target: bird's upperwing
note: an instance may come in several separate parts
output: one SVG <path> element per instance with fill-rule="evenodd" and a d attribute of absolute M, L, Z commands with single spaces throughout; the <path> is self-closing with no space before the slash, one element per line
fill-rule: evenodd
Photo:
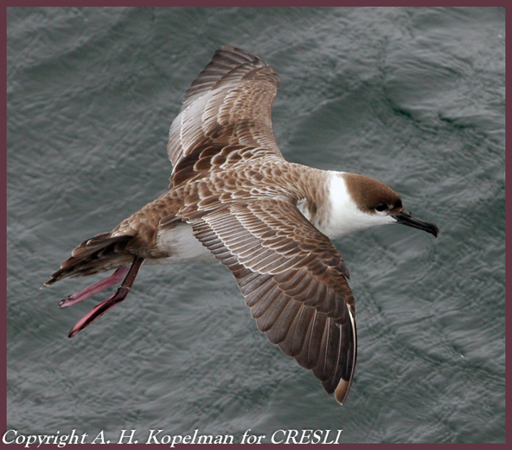
<path fill-rule="evenodd" d="M 224 47 L 216 52 L 212 60 L 193 83 L 186 93 L 181 112 L 171 124 L 167 148 L 169 157 L 175 169 L 183 158 L 190 155 L 197 147 L 212 147 L 218 152 L 230 145 L 265 149 L 266 152 L 281 156 L 272 131 L 271 108 L 279 83 L 278 74 L 259 57 L 247 51 L 232 47 Z"/>
<path fill-rule="evenodd" d="M 286 201 L 270 199 L 259 199 L 225 204 L 214 210 L 197 215 L 190 221 L 196 237 L 225 265 L 231 270 L 258 326 L 273 344 L 277 344 L 285 354 L 294 357 L 303 368 L 311 369 L 329 394 L 335 392 L 337 400 L 342 403 L 348 393 L 355 366 L 356 356 L 356 333 L 354 300 L 347 281 L 348 274 L 341 257 L 330 240 L 313 226 L 298 210 L 294 205 Z"/>

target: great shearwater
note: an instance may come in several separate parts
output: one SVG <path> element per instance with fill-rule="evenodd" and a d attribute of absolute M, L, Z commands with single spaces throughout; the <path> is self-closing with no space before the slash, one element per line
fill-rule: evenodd
<path fill-rule="evenodd" d="M 279 83 L 278 74 L 259 57 L 245 50 L 226 46 L 219 50 L 187 91 L 180 113 L 171 124 L 167 149 L 173 168 L 168 189 L 159 197 L 123 221 L 110 232 L 102 233 L 82 242 L 44 285 L 48 286 L 63 278 L 85 276 L 116 269 L 112 275 L 62 300 L 59 307 L 69 307 L 117 283 L 122 283 L 114 294 L 94 308 L 71 328 L 69 336 L 73 336 L 126 297 L 143 263 L 173 263 L 194 260 L 212 254 L 231 271 L 260 330 L 287 355 L 294 357 L 301 366 L 312 371 L 329 394 L 335 393 L 336 401 L 345 402 L 352 380 L 356 362 L 357 346 L 354 298 L 348 283 L 349 273 L 340 255 L 330 240 L 346 233 L 379 225 L 400 223 L 437 235 L 439 231 L 436 225 L 416 219 L 403 207 L 400 196 L 385 184 L 360 174 L 321 170 L 285 161 L 277 145 L 272 131 L 271 108 Z"/>

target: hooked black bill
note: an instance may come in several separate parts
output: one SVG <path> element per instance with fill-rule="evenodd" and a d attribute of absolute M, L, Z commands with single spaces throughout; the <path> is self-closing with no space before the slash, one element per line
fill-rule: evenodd
<path fill-rule="evenodd" d="M 413 217 L 409 211 L 402 209 L 399 213 L 391 215 L 399 223 L 415 228 L 419 229 L 434 235 L 436 238 L 439 233 L 439 228 L 435 224 L 423 221 Z"/>

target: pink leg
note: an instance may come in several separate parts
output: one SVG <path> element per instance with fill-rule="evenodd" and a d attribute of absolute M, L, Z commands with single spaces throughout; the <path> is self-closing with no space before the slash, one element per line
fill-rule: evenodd
<path fill-rule="evenodd" d="M 118 269 L 110 276 L 93 284 L 78 292 L 67 297 L 59 302 L 59 307 L 64 308 L 69 307 L 86 299 L 117 283 L 121 282 L 123 278 L 128 271 L 128 267 L 123 267 Z"/>
<path fill-rule="evenodd" d="M 68 336 L 72 337 L 96 319 L 106 312 L 116 304 L 124 300 L 128 294 L 134 281 L 140 267 L 144 259 L 139 257 L 135 257 L 134 261 L 121 285 L 116 292 L 116 293 L 95 307 L 85 316 L 76 323 L 70 331 Z"/>

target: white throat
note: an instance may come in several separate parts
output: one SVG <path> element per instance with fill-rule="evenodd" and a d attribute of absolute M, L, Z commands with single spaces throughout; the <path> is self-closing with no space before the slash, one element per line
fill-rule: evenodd
<path fill-rule="evenodd" d="M 397 222 L 394 218 L 386 214 L 374 214 L 363 212 L 358 206 L 348 191 L 346 182 L 343 176 L 344 172 L 329 171 L 330 179 L 328 182 L 330 187 L 328 201 L 330 205 L 330 216 L 323 226 L 321 231 L 329 237 L 334 238 L 359 230 L 381 225 L 391 224 Z"/>

